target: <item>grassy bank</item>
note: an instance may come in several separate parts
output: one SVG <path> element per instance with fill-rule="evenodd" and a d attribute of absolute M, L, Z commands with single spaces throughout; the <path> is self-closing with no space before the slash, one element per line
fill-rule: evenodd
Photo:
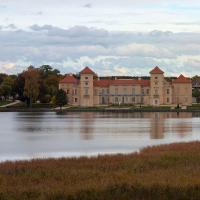
<path fill-rule="evenodd" d="M 52 105 L 54 104 L 43 104 L 41 103 L 33 104 L 31 108 L 28 108 L 25 103 L 21 102 L 15 105 L 4 108 L 0 108 L 0 112 L 44 112 L 53 111 L 54 106 Z"/>
<path fill-rule="evenodd" d="M 189 143 L 166 145 L 158 147 L 146 148 L 139 154 L 108 156 L 101 156 L 97 158 L 60 159 L 54 160 L 55 159 L 14 162 L 16 163 L 8 162 L 0 164 L 0 199 L 11 200 L 15 199 L 20 200 L 30 199 L 39 200 L 129 200 L 137 200 L 142 199 L 149 200 L 160 199 L 164 200 L 169 199 L 171 200 L 176 199 L 184 200 L 189 199 L 200 199 L 200 142 Z"/>
<path fill-rule="evenodd" d="M 10 103 L 12 103 L 12 101 L 0 101 L 0 106 L 2 106 L 6 105 Z"/>

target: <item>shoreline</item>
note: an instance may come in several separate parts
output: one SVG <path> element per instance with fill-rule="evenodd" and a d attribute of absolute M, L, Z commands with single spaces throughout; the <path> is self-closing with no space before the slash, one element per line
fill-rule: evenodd
<path fill-rule="evenodd" d="M 151 109 L 147 108 L 148 109 L 142 108 L 143 109 L 138 108 L 134 109 L 118 108 L 110 109 L 92 108 L 77 108 L 57 110 L 53 108 L 0 108 L 0 112 L 54 112 L 58 113 L 75 112 L 103 112 L 124 113 L 144 112 L 177 112 L 175 113 L 184 112 L 192 112 L 190 113 L 200 112 L 200 109 L 171 109 L 155 108 Z"/>

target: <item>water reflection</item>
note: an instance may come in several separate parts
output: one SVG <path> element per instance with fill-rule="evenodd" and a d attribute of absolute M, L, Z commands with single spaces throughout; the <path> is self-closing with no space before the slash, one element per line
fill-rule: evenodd
<path fill-rule="evenodd" d="M 160 113 L 152 113 L 151 120 L 150 131 L 150 135 L 151 139 L 160 139 L 164 138 L 165 125 L 165 121 L 164 114 Z"/>
<path fill-rule="evenodd" d="M 80 114 L 81 122 L 80 128 L 81 138 L 85 140 L 92 140 L 93 136 L 94 127 L 93 129 L 94 123 L 94 113 L 89 113 L 89 112 L 87 113 L 82 113 Z"/>
<path fill-rule="evenodd" d="M 51 112 L 53 113 L 0 113 L 1 121 L 2 121 L 0 133 L 0 161 L 2 157 L 9 158 L 12 156 L 17 157 L 24 155 L 31 157 L 41 155 L 49 156 L 56 155 L 64 156 L 85 155 L 90 155 L 102 153 L 125 153 L 137 150 L 146 146 L 167 143 L 183 141 L 198 140 L 200 139 L 200 115 L 197 113 L 172 113 L 168 112 L 160 113 L 147 113 L 143 112 L 133 113 L 92 113 L 88 112 L 84 113 L 74 113 L 58 114 Z"/>
<path fill-rule="evenodd" d="M 81 139 L 86 140 L 92 140 L 95 135 L 102 134 L 122 135 L 129 134 L 145 134 L 149 132 L 149 137 L 152 139 L 161 139 L 165 138 L 169 132 L 176 134 L 177 136 L 184 137 L 192 133 L 192 124 L 190 120 L 188 121 L 184 119 L 192 119 L 192 113 L 182 113 L 161 113 L 157 112 L 151 113 L 140 112 L 136 113 L 104 113 L 82 112 L 80 113 L 70 113 L 58 115 L 53 113 L 17 113 L 15 119 L 17 123 L 16 131 L 19 132 L 44 134 L 49 133 L 53 133 L 55 134 L 61 132 L 64 134 L 73 133 L 80 133 Z"/>

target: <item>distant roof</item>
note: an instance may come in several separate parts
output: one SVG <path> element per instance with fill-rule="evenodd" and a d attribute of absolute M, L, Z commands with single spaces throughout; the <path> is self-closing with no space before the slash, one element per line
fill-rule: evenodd
<path fill-rule="evenodd" d="M 99 87 L 109 87 L 110 84 L 112 80 L 94 80 L 94 86 Z"/>
<path fill-rule="evenodd" d="M 95 80 L 94 82 L 94 86 L 99 87 L 107 87 L 111 85 L 135 85 L 150 86 L 150 80 L 142 80 L 134 79 L 130 80 L 132 79 L 122 80 L 118 79 L 116 80 Z"/>
<path fill-rule="evenodd" d="M 96 75 L 95 72 L 92 71 L 89 67 L 85 67 L 80 73 L 81 74 L 91 74 Z"/>
<path fill-rule="evenodd" d="M 59 82 L 62 83 L 66 83 L 77 84 L 78 82 L 78 81 L 73 75 L 69 75 L 69 74 L 65 76 L 66 77 Z"/>
<path fill-rule="evenodd" d="M 163 74 L 164 72 L 157 66 L 152 70 L 151 69 L 150 74 Z"/>
<path fill-rule="evenodd" d="M 186 77 L 181 74 L 177 79 L 173 80 L 173 83 L 191 83 L 191 79 Z"/>

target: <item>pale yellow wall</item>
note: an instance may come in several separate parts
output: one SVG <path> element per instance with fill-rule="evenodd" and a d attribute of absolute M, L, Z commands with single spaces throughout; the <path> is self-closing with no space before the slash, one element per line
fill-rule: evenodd
<path fill-rule="evenodd" d="M 142 88 L 141 85 L 120 85 L 111 85 L 109 88 L 110 93 L 109 102 L 112 104 L 120 104 L 118 103 L 125 104 L 149 104 L 149 94 L 147 94 L 147 90 L 149 93 L 151 88 L 147 87 Z M 142 94 L 144 95 L 141 95 Z"/>
<path fill-rule="evenodd" d="M 80 79 L 80 105 L 84 107 L 90 107 L 94 105 L 93 98 L 94 91 L 93 86 L 93 75 L 91 74 L 81 74 Z M 86 92 L 87 90 L 87 94 Z"/>
<path fill-rule="evenodd" d="M 164 89 L 163 96 L 163 102 L 164 100 L 163 104 L 168 105 L 172 104 L 173 99 L 172 98 L 173 94 L 171 82 L 170 84 L 169 82 L 165 80 L 164 82 L 164 86 L 163 91 Z"/>
<path fill-rule="evenodd" d="M 150 104 L 156 106 L 158 106 L 164 104 L 164 75 L 162 74 L 151 74 L 150 83 L 151 87 L 151 91 Z"/>
<path fill-rule="evenodd" d="M 100 103 L 99 93 L 100 89 L 99 87 L 94 87 L 94 92 L 93 90 L 94 96 L 94 100 L 93 98 L 94 104 L 95 105 L 99 105 Z"/>
<path fill-rule="evenodd" d="M 173 84 L 174 88 L 173 95 L 173 102 L 174 104 L 187 105 L 191 105 L 192 103 L 192 84 L 188 83 L 189 84 L 185 83 L 175 83 L 177 84 Z"/>
<path fill-rule="evenodd" d="M 68 104 L 73 105 L 80 105 L 80 90 L 79 85 L 74 84 L 70 84 L 62 83 L 64 84 L 59 84 L 59 89 L 63 89 L 67 94 L 68 100 Z M 75 102 L 75 100 L 76 98 L 77 102 Z"/>

